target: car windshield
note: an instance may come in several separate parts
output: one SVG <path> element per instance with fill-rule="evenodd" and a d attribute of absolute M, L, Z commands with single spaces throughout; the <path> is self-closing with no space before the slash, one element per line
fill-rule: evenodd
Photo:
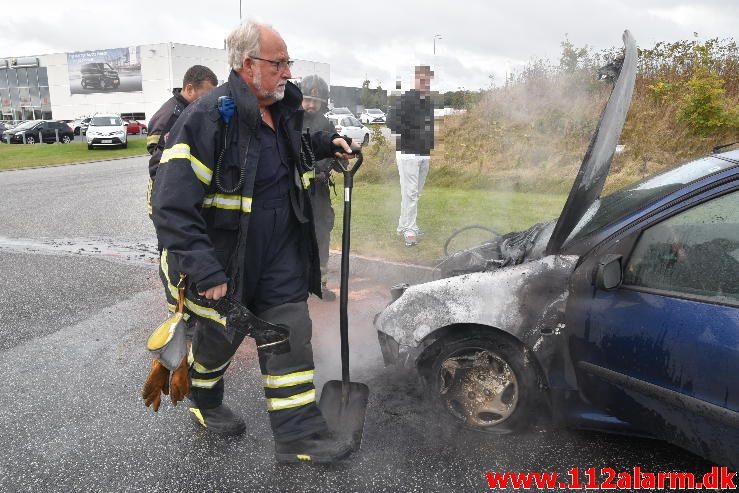
<path fill-rule="evenodd" d="M 382 111 L 378 109 L 368 109 L 365 111 L 369 114 L 382 114 Z"/>
<path fill-rule="evenodd" d="M 19 125 L 14 129 L 17 130 L 21 130 L 28 129 L 32 128 L 38 124 L 41 123 L 41 120 L 31 120 L 33 121 L 28 121 Z"/>
<path fill-rule="evenodd" d="M 724 169 L 737 165 L 738 161 L 732 162 L 710 156 L 689 162 L 621 189 L 597 200 L 592 204 L 574 229 L 567 241 L 584 237 L 601 228 L 665 196 L 687 184 Z M 735 160 L 739 160 L 739 151 L 734 151 L 723 156 Z"/>
<path fill-rule="evenodd" d="M 119 126 L 123 124 L 120 118 L 114 116 L 110 117 L 106 116 L 107 117 L 94 117 L 90 122 L 90 126 Z"/>
<path fill-rule="evenodd" d="M 351 126 L 361 126 L 361 123 L 356 118 L 352 117 L 348 117 L 347 119 Z"/>
<path fill-rule="evenodd" d="M 348 109 L 344 108 L 335 108 L 335 109 L 331 111 L 336 114 L 351 114 L 351 113 Z"/>

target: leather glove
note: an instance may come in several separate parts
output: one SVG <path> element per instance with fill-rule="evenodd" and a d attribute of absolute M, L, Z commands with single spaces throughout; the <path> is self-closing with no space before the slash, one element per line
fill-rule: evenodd
<path fill-rule="evenodd" d="M 167 395 L 169 392 L 169 383 L 170 371 L 165 367 L 161 363 L 157 358 L 152 361 L 151 369 L 144 385 L 142 396 L 147 407 L 151 406 L 156 413 L 161 405 L 161 394 Z"/>
<path fill-rule="evenodd" d="M 187 360 L 187 355 L 182 360 L 180 364 L 172 373 L 170 384 L 170 398 L 174 406 L 175 405 L 189 394 L 190 388 L 190 383 L 189 368 Z"/>

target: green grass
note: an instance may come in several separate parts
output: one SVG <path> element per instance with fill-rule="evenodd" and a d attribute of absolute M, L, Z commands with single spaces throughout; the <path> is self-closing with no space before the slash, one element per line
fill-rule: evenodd
<path fill-rule="evenodd" d="M 557 217 L 566 199 L 566 195 L 501 191 L 491 191 L 476 189 L 454 189 L 428 186 L 424 188 L 419 204 L 418 225 L 425 233 L 415 247 L 405 247 L 402 237 L 395 235 L 400 205 L 399 183 L 363 183 L 358 175 L 353 191 L 351 225 L 351 252 L 414 264 L 432 265 L 443 256 L 444 243 L 453 232 L 467 225 L 481 225 L 502 233 L 522 230 L 533 224 Z M 336 221 L 331 240 L 331 248 L 340 250 L 343 212 L 343 184 L 340 178 L 336 185 L 337 195 L 333 197 L 333 206 L 336 213 Z M 478 230 L 464 232 L 449 245 L 451 251 L 475 244 L 489 237 L 489 233 Z"/>
<path fill-rule="evenodd" d="M 127 149 L 115 149 L 99 148 L 88 151 L 86 143 L 77 136 L 74 142 L 67 144 L 37 144 L 33 145 L 11 144 L 0 144 L 0 169 L 9 169 L 57 164 L 66 164 L 147 154 L 145 139 L 130 139 Z"/>

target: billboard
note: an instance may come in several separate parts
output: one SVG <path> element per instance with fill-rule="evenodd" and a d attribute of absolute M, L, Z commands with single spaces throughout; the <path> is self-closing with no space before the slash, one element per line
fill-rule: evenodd
<path fill-rule="evenodd" d="M 67 53 L 67 58 L 70 89 L 70 94 L 108 93 L 113 92 L 131 92 L 142 91 L 142 79 L 140 61 L 140 47 L 134 47 Z"/>

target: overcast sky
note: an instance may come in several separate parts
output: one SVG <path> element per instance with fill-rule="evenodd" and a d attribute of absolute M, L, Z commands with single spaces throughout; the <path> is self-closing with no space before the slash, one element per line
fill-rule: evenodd
<path fill-rule="evenodd" d="M 697 31 L 699 39 L 733 37 L 739 22 L 739 0 L 510 0 L 418 1 L 378 0 L 335 2 L 316 0 L 242 0 L 242 14 L 272 24 L 285 38 L 291 57 L 331 63 L 331 84 L 359 86 L 366 76 L 373 87 L 379 82 L 385 88 L 393 88 L 398 76 L 408 88 L 410 67 L 419 62 L 431 63 L 437 72 L 433 88 L 443 91 L 461 88 L 476 89 L 490 85 L 489 74 L 500 84 L 507 72 L 515 71 L 532 58 L 558 59 L 565 34 L 577 46 L 587 45 L 598 49 L 622 45 L 620 37 L 624 29 L 630 29 L 641 47 L 651 47 L 655 42 L 692 39 Z M 200 0 L 156 1 L 32 0 L 23 3 L 4 1 L 0 23 L 0 57 L 20 56 L 121 47 L 167 41 L 223 48 L 223 39 L 239 22 L 239 0 Z M 435 34 L 442 37 L 436 40 L 436 55 L 433 51 Z"/>

